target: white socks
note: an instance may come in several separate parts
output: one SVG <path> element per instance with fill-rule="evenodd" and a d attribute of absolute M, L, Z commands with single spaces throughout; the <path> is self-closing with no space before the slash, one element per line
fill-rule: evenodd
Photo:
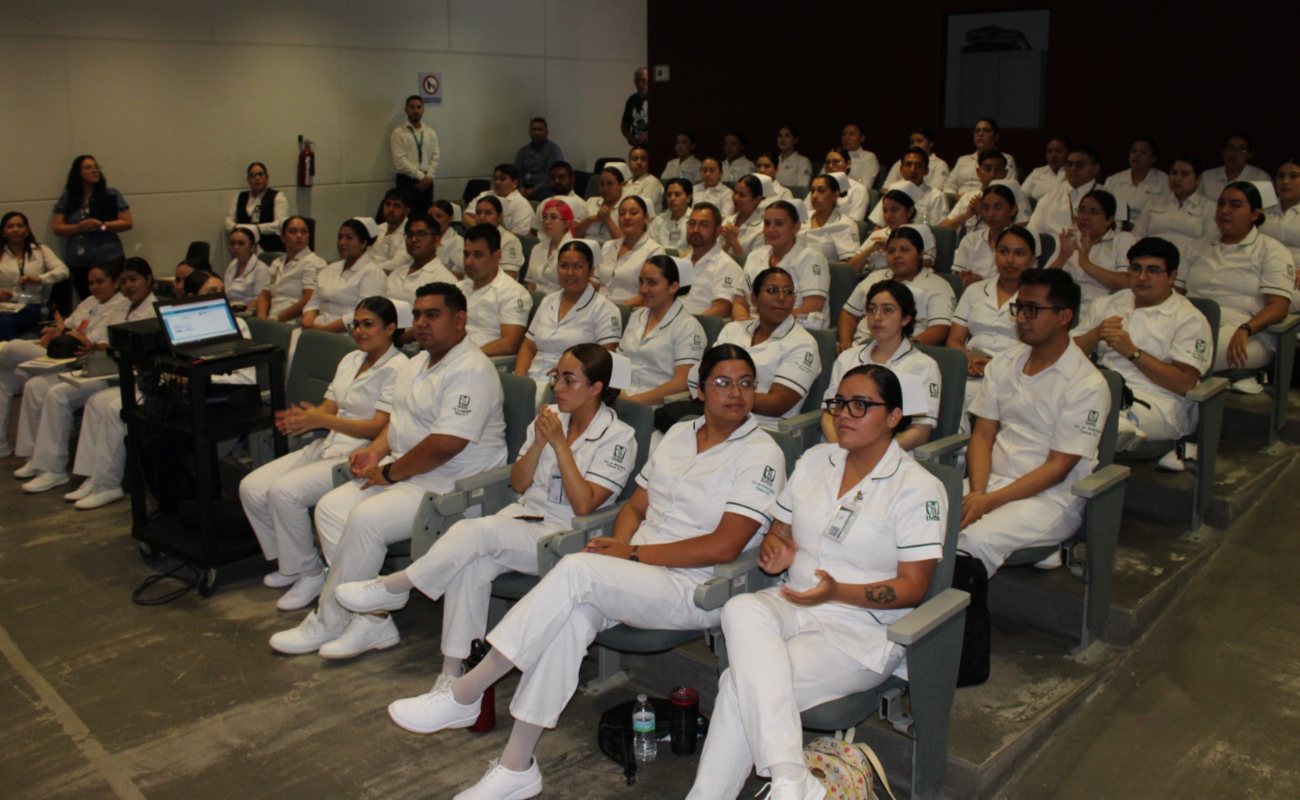
<path fill-rule="evenodd" d="M 540 726 L 516 720 L 513 726 L 511 735 L 500 759 L 500 764 L 507 769 L 517 773 L 527 770 L 532 765 L 532 753 L 545 729 Z"/>
<path fill-rule="evenodd" d="M 456 680 L 452 687 L 454 700 L 461 705 L 469 705 L 478 701 L 488 688 L 514 668 L 514 664 L 493 648 L 478 666 Z"/>
<path fill-rule="evenodd" d="M 414 589 L 413 583 L 408 579 L 405 570 L 382 577 L 382 581 L 385 588 L 390 594 L 399 595 L 404 592 L 408 592 Z"/>

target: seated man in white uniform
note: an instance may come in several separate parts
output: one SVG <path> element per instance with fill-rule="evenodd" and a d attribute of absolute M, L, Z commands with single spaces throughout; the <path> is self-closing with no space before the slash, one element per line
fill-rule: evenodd
<path fill-rule="evenodd" d="M 943 227 L 958 229 L 965 227 L 967 232 L 986 227 L 981 213 L 981 202 L 985 191 L 994 183 L 1015 184 L 1014 194 L 1024 194 L 1018 184 L 1008 176 L 1006 156 L 1000 150 L 989 150 L 980 154 L 976 174 L 981 186 L 963 193 L 957 200 L 948 216 L 938 224 Z M 1017 215 L 1014 221 L 1018 224 L 1026 224 L 1029 219 L 1026 203 L 1017 202 Z"/>
<path fill-rule="evenodd" d="M 514 233 L 504 227 L 502 223 L 502 207 L 500 198 L 489 195 L 480 197 L 474 205 L 476 222 L 466 227 L 473 227 L 473 224 L 488 224 L 497 227 L 501 238 L 501 268 L 512 277 L 516 277 L 527 260 L 527 256 L 523 251 L 522 243 Z"/>
<path fill-rule="evenodd" d="M 1101 188 L 1096 181 L 1101 169 L 1100 159 L 1095 149 L 1086 145 L 1075 145 L 1069 149 L 1064 168 L 1066 179 L 1039 201 L 1029 221 L 1029 227 L 1036 232 L 1057 235 L 1073 226 L 1081 200 L 1095 188 Z"/>
<path fill-rule="evenodd" d="M 1047 142 L 1045 157 L 1047 163 L 1032 170 L 1026 177 L 1023 184 L 1024 194 L 1036 201 L 1042 199 L 1065 180 L 1064 165 L 1070 145 L 1069 140 L 1063 136 L 1055 136 Z"/>
<path fill-rule="evenodd" d="M 466 210 L 462 221 L 466 228 L 471 227 L 482 220 L 477 219 L 477 203 L 487 197 L 496 197 L 501 207 L 501 218 L 499 224 L 514 235 L 526 235 L 532 227 L 534 220 L 534 212 L 530 203 L 519 191 L 520 176 L 518 171 L 513 164 L 501 163 L 494 168 L 492 189 L 481 193 L 473 199 Z"/>
<path fill-rule="evenodd" d="M 681 298 L 687 312 L 701 316 L 730 317 L 734 301 L 743 296 L 745 291 L 744 274 L 739 264 L 722 250 L 719 239 L 723 215 L 721 209 L 710 203 L 702 202 L 695 205 L 687 221 L 687 242 L 691 250 L 687 255 L 694 267 L 696 281 L 690 293 Z"/>
<path fill-rule="evenodd" d="M 394 188 L 387 191 L 381 206 L 382 221 L 379 239 L 370 249 L 371 261 L 388 274 L 410 265 L 411 259 L 406 246 L 405 230 L 407 221 L 411 211 L 412 197 L 407 190 Z"/>
<path fill-rule="evenodd" d="M 920 223 L 939 223 L 948 213 L 948 200 L 943 192 L 934 188 L 927 180 L 929 172 L 929 159 L 925 151 L 919 147 L 912 147 L 906 151 L 899 165 L 900 180 L 887 186 L 888 190 L 897 189 L 907 192 L 912 198 L 917 212 L 912 221 Z M 885 226 L 883 203 L 877 203 L 866 218 L 878 228 Z"/>
<path fill-rule="evenodd" d="M 334 597 L 334 588 L 342 583 L 374 577 L 383 563 L 389 544 L 410 538 L 412 521 L 426 492 L 450 492 L 456 480 L 504 465 L 506 456 L 503 391 L 493 363 L 468 339 L 466 301 L 459 287 L 439 282 L 420 288 L 413 311 L 416 338 L 424 352 L 404 364 L 395 382 L 389 422 L 372 443 L 350 454 L 350 467 L 355 479 L 328 492 L 315 507 L 315 522 L 323 553 L 331 569 L 318 606 L 298 627 L 275 634 L 270 641 L 272 648 L 287 655 L 318 652 L 326 658 L 348 658 L 370 650 L 395 646 L 401 639 L 389 615 L 354 615 L 342 608 Z"/>
<path fill-rule="evenodd" d="M 1075 532 L 1082 520 L 1083 499 L 1072 497 L 1071 485 L 1095 469 L 1100 436 L 1110 410 L 1110 393 L 1105 379 L 1070 338 L 1070 327 L 1079 310 L 1082 292 L 1069 275 L 1059 270 L 1030 269 L 1022 277 L 1018 301 L 1011 305 L 1021 345 L 994 357 L 986 367 L 981 387 L 969 411 L 975 418 L 967 455 L 968 491 L 963 500 L 959 549 L 980 560 L 991 578 L 1010 554 L 1020 549 L 1061 543 Z M 1061 565 L 1058 553 L 1038 564 L 1046 569 Z"/>
<path fill-rule="evenodd" d="M 466 279 L 459 285 L 467 300 L 467 334 L 486 356 L 516 355 L 526 332 L 529 313 L 533 304 L 532 297 L 523 286 L 500 269 L 500 233 L 494 226 L 480 224 L 469 229 L 465 234 L 464 265 Z"/>
<path fill-rule="evenodd" d="M 427 214 L 418 214 L 411 217 L 406 223 L 406 229 L 403 235 L 405 249 L 409 256 L 408 265 L 390 273 L 385 280 L 384 296 L 395 301 L 401 301 L 413 306 L 418 288 L 427 284 L 439 282 L 457 284 L 457 280 L 437 256 L 441 235 L 438 222 Z M 398 346 L 415 341 L 415 331 L 409 327 L 401 334 Z"/>
<path fill-rule="evenodd" d="M 1087 355 L 1097 351 L 1100 363 L 1120 374 L 1135 397 L 1133 405 L 1119 414 L 1117 451 L 1131 450 L 1149 438 L 1159 441 L 1176 440 L 1195 431 L 1198 409 L 1185 396 L 1213 365 L 1213 336 L 1207 319 L 1188 299 L 1173 290 L 1181 255 L 1173 243 L 1151 236 L 1128 248 L 1129 288 L 1097 299 L 1085 310 L 1074 340 Z M 1183 466 L 1175 448 L 1159 461 L 1159 466 L 1181 472 Z"/>

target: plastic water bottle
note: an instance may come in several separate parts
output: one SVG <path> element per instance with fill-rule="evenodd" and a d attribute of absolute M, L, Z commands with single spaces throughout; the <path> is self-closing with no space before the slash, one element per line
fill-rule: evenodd
<path fill-rule="evenodd" d="M 639 694 L 633 712 L 634 751 L 637 762 L 646 762 L 653 761 L 657 755 L 656 721 L 654 708 L 649 702 L 646 694 Z"/>

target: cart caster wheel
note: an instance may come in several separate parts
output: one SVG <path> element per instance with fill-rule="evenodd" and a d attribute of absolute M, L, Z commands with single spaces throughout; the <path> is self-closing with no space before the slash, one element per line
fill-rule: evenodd
<path fill-rule="evenodd" d="M 217 579 L 217 571 L 214 567 L 202 572 L 198 584 L 198 589 L 201 596 L 205 598 L 209 597 L 214 593 Z"/>
<path fill-rule="evenodd" d="M 139 553 L 143 561 L 148 564 L 156 562 L 160 557 L 160 553 L 147 543 L 141 542 L 138 546 Z"/>

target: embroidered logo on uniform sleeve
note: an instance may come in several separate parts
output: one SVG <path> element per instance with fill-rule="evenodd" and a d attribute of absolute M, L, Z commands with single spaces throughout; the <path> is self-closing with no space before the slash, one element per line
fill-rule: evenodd
<path fill-rule="evenodd" d="M 470 405 L 471 399 L 469 395 L 460 395 L 458 398 L 457 405 L 454 413 L 459 416 L 465 416 L 471 413 Z"/>
<path fill-rule="evenodd" d="M 812 271 L 813 275 L 821 275 L 821 267 L 820 263 L 812 263 Z"/>
<path fill-rule="evenodd" d="M 615 445 L 612 457 L 604 462 L 607 467 L 621 472 L 626 470 L 624 462 L 627 451 L 627 447 L 620 445 Z"/>
<path fill-rule="evenodd" d="M 938 384 L 933 382 L 929 384 L 930 396 L 932 398 L 939 398 L 939 388 Z"/>
<path fill-rule="evenodd" d="M 702 338 L 699 334 L 694 334 L 692 338 L 692 349 L 697 350 L 701 350 L 703 347 L 703 343 Z"/>
<path fill-rule="evenodd" d="M 1097 436 L 1101 436 L 1101 431 L 1098 425 L 1100 418 L 1099 412 L 1095 410 L 1088 410 L 1086 420 L 1083 424 L 1079 425 L 1079 431 L 1085 434 Z"/>
<path fill-rule="evenodd" d="M 814 362 L 814 354 L 811 352 L 807 352 L 804 357 L 803 362 L 800 366 L 802 370 L 808 373 L 811 373 Z"/>
<path fill-rule="evenodd" d="M 926 520 L 933 522 L 940 521 L 940 516 L 939 503 L 936 501 L 926 501 Z"/>
<path fill-rule="evenodd" d="M 729 288 L 734 285 L 733 278 L 729 276 L 724 277 L 723 285 Z"/>
<path fill-rule="evenodd" d="M 626 453 L 626 446 L 615 445 L 613 457 L 615 461 L 621 462 L 624 460 Z"/>
<path fill-rule="evenodd" d="M 525 307 L 524 303 L 522 299 L 517 299 L 515 311 L 522 313 L 525 312 Z"/>
<path fill-rule="evenodd" d="M 1206 340 L 1202 339 L 1198 339 L 1195 344 L 1194 355 L 1197 359 L 1203 361 L 1207 360 L 1208 352 L 1208 348 Z"/>
<path fill-rule="evenodd" d="M 774 482 L 776 477 L 776 470 L 771 466 L 765 466 L 761 480 L 754 483 L 756 489 L 767 496 L 775 496 Z"/>

